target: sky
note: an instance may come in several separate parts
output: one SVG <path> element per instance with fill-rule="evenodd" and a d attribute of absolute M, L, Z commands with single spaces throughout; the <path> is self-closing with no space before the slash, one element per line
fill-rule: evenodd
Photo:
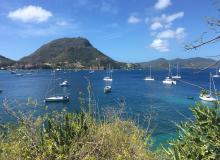
<path fill-rule="evenodd" d="M 206 23 L 206 17 L 219 17 L 218 8 L 214 2 L 216 0 L 9 0 L 0 0 L 0 54 L 11 59 L 17 60 L 32 53 L 44 44 L 55 39 L 66 37 L 83 37 L 88 39 L 92 44 L 96 48 L 105 54 L 118 61 L 129 62 L 142 62 L 152 60 L 158 58 L 164 58 L 171 59 L 178 58 L 203 57 L 208 57 L 214 55 L 219 55 L 220 45 L 216 43 L 205 46 L 196 50 L 185 52 L 184 45 L 200 38 L 206 31 L 205 38 L 209 38 L 215 34 Z"/>

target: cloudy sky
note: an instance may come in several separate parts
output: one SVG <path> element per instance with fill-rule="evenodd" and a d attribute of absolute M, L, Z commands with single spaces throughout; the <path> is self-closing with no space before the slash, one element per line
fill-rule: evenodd
<path fill-rule="evenodd" d="M 65 37 L 87 37 L 94 46 L 115 60 L 129 62 L 138 62 L 151 60 L 161 57 L 170 59 L 173 58 L 185 58 L 199 56 L 207 57 L 211 55 L 215 55 L 219 54 L 220 44 L 214 44 L 203 47 L 195 51 L 187 52 L 183 49 L 185 44 L 195 40 L 199 39 L 203 32 L 210 32 L 204 36 L 207 38 L 213 34 L 206 22 L 206 17 L 211 16 L 218 17 L 217 7 L 214 3 L 214 0 L 135 0 L 15 0 L 0 0 L 0 54 L 13 59 L 18 59 L 32 53 L 43 44 L 55 39 Z"/>

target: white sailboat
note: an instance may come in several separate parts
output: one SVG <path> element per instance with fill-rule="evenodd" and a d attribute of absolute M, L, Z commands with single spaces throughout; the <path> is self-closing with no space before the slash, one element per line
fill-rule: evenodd
<path fill-rule="evenodd" d="M 210 80 L 209 84 L 210 82 L 209 87 L 209 93 L 203 94 L 201 93 L 199 97 L 201 100 L 209 102 L 217 101 L 217 96 L 216 98 L 212 96 L 212 84 L 213 82 L 213 87 L 214 91 L 216 91 L 215 88 L 213 77 L 211 73 L 210 74 Z"/>
<path fill-rule="evenodd" d="M 55 94 L 45 97 L 45 100 L 43 101 L 48 102 L 57 102 L 55 103 L 62 102 L 68 102 L 70 99 L 70 97 L 66 95 L 60 95 Z M 55 72 L 52 74 L 54 75 L 52 80 L 55 81 Z M 64 82 L 66 83 L 65 80 Z M 53 88 L 52 90 L 54 90 Z"/>
<path fill-rule="evenodd" d="M 169 65 L 169 70 L 168 77 L 166 77 L 163 81 L 164 84 L 175 85 L 176 85 L 176 81 L 172 79 L 170 68 L 170 63 Z"/>
<path fill-rule="evenodd" d="M 218 73 L 218 69 L 216 67 L 216 72 L 214 76 L 213 74 L 213 78 L 219 78 L 220 76 Z"/>
<path fill-rule="evenodd" d="M 151 64 L 150 66 L 150 72 L 149 76 L 145 77 L 145 79 L 143 80 L 148 81 L 152 81 L 156 80 L 152 77 L 151 72 Z"/>
<path fill-rule="evenodd" d="M 110 63 L 107 67 L 107 76 L 106 76 L 102 79 L 105 81 L 113 81 L 112 76 L 111 68 L 110 67 Z"/>
<path fill-rule="evenodd" d="M 175 76 L 172 76 L 173 79 L 181 79 L 181 77 L 179 73 L 179 65 L 177 63 L 177 72 Z"/>

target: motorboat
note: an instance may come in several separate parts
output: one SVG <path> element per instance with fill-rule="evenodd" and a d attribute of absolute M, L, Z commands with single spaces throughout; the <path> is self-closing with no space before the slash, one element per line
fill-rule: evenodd
<path fill-rule="evenodd" d="M 106 85 L 104 88 L 104 93 L 106 93 L 106 94 L 111 92 L 112 91 L 112 87 L 110 85 Z"/>

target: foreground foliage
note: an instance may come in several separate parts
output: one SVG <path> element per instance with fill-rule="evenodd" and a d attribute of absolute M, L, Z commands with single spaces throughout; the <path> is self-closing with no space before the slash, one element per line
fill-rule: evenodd
<path fill-rule="evenodd" d="M 19 127 L 7 127 L 7 130 L 0 139 L 0 159 L 10 160 L 19 159 L 52 159 L 82 159 L 88 160 L 103 159 L 116 159 L 120 160 L 125 159 L 153 159 L 153 156 L 148 149 L 147 141 L 145 133 L 140 129 L 131 121 L 125 121 L 115 118 L 107 122 L 96 122 L 88 113 L 83 113 L 75 114 L 64 111 L 60 113 L 56 112 L 49 116 L 40 117 L 34 121 L 29 119 L 19 121 Z"/>
<path fill-rule="evenodd" d="M 171 147 L 170 148 L 166 150 L 167 154 L 175 160 L 184 160 L 188 159 L 197 160 L 197 159 L 204 160 L 215 160 L 220 159 L 220 116 L 219 107 L 216 103 L 216 105 L 212 107 L 208 107 L 201 104 L 197 104 L 195 107 L 191 108 L 193 114 L 195 119 L 192 121 L 181 123 L 178 127 L 180 131 L 179 134 L 179 138 L 175 140 L 174 140 L 170 143 Z"/>

